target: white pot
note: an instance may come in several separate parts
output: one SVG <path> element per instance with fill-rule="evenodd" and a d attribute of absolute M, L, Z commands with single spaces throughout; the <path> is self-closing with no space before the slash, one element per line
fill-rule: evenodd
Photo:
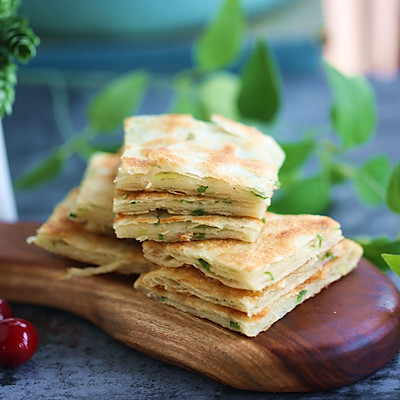
<path fill-rule="evenodd" d="M 17 222 L 17 210 L 10 177 L 9 168 L 2 125 L 2 122 L 0 118 L 0 221 L 9 222 Z"/>

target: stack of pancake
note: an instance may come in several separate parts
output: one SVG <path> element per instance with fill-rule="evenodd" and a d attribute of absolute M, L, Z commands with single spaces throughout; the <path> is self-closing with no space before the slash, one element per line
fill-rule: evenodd
<path fill-rule="evenodd" d="M 62 217 L 85 233 L 76 240 L 83 243 L 86 235 L 96 235 L 132 249 L 131 254 L 118 249 L 103 248 L 105 252 L 118 254 L 117 258 L 104 261 L 74 257 L 78 252 L 58 251 L 62 255 L 93 263 L 101 267 L 68 270 L 67 276 L 82 276 L 109 271 L 143 273 L 135 282 L 135 288 L 160 302 L 212 321 L 248 336 L 256 336 L 295 307 L 356 267 L 361 256 L 361 246 L 343 237 L 339 224 L 329 217 L 312 215 L 279 215 L 266 211 L 277 186 L 279 169 L 284 159 L 283 151 L 273 139 L 254 129 L 215 115 L 210 123 L 198 121 L 187 115 L 134 116 L 126 120 L 124 144 L 121 155 L 99 153 L 92 158 L 79 190 L 70 194 L 74 200 L 57 208 L 31 241 L 57 254 L 58 230 L 51 228 L 57 209 L 64 206 Z M 143 255 L 137 248 L 142 241 Z"/>
<path fill-rule="evenodd" d="M 264 228 L 254 243 L 248 243 L 232 240 L 210 240 L 202 242 L 168 243 L 145 242 L 143 246 L 144 256 L 161 267 L 141 275 L 135 283 L 135 287 L 160 302 L 174 306 L 182 310 L 218 323 L 223 326 L 250 336 L 254 336 L 267 329 L 276 321 L 302 302 L 355 268 L 361 256 L 361 247 L 350 240 L 342 238 L 339 224 L 327 217 L 308 215 L 279 215 L 266 212 Z"/>
<path fill-rule="evenodd" d="M 115 221 L 114 228 L 118 238 L 134 238 L 140 241 L 149 240 L 165 242 L 188 241 L 210 239 L 234 239 L 250 242 L 255 241 L 263 225 L 262 218 L 269 204 L 278 179 L 278 169 L 284 161 L 284 153 L 274 139 L 254 129 L 218 116 L 212 116 L 213 124 L 195 120 L 190 115 L 134 116 L 125 121 L 125 139 L 121 162 L 115 182 L 116 188 L 114 203 Z"/>

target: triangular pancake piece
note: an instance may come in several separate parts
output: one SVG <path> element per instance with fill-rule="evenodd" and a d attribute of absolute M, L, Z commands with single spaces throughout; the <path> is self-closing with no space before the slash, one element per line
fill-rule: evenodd
<path fill-rule="evenodd" d="M 270 306 L 285 294 L 304 282 L 321 269 L 330 261 L 339 257 L 343 256 L 349 247 L 348 238 L 343 240 L 324 253 L 307 261 L 306 263 L 293 272 L 274 284 L 260 291 L 255 291 L 233 288 L 226 286 L 218 280 L 206 276 L 197 269 L 191 266 L 185 266 L 177 268 L 159 267 L 143 275 L 141 279 L 143 284 L 149 288 L 158 286 L 175 293 L 193 296 L 200 298 L 205 301 L 224 306 L 240 311 L 244 312 L 249 316 L 260 313 L 265 308 Z"/>
<path fill-rule="evenodd" d="M 230 217 L 218 215 L 173 215 L 161 210 L 138 215 L 133 215 L 119 214 L 115 216 L 114 230 L 118 238 L 134 238 L 140 241 L 151 240 L 162 242 L 180 242 L 193 240 L 218 239 L 232 239 L 241 240 L 247 242 L 254 242 L 257 238 L 264 224 L 261 219 L 250 218 L 246 217 Z"/>
<path fill-rule="evenodd" d="M 206 275 L 219 280 L 227 286 L 243 289 L 260 290 L 272 285 L 291 273 L 304 264 L 310 259 L 324 253 L 343 238 L 339 223 L 326 216 L 308 215 L 282 215 L 266 212 L 264 219 L 263 229 L 254 243 L 247 243 L 235 240 L 210 240 L 170 243 L 159 243 L 152 241 L 147 241 L 143 243 L 144 256 L 150 261 L 158 265 L 168 267 L 179 267 L 186 264 L 195 266 Z"/>
<path fill-rule="evenodd" d="M 248 217 L 262 219 L 266 207 L 270 205 L 270 199 L 266 199 L 266 205 L 261 207 L 252 201 L 238 200 L 228 198 L 217 198 L 201 195 L 188 195 L 175 193 L 143 191 L 136 192 L 120 190 L 116 190 L 114 196 L 114 204 L 113 208 L 115 213 L 137 215 L 160 209 L 166 210 L 168 213 L 178 215 L 190 215 L 209 214 Z"/>
<path fill-rule="evenodd" d="M 141 246 L 138 242 L 131 240 L 122 240 L 107 235 L 87 231 L 84 225 L 74 221 L 69 218 L 70 210 L 77 196 L 77 189 L 70 192 L 63 202 L 58 205 L 49 218 L 47 222 L 40 226 L 35 236 L 28 238 L 28 242 L 43 248 L 49 252 L 79 261 L 99 266 L 99 267 L 88 269 L 83 269 L 74 268 L 66 275 L 67 277 L 76 276 L 84 276 L 115 271 L 126 274 L 138 274 L 149 270 L 152 264 L 143 257 Z"/>
<path fill-rule="evenodd" d="M 86 228 L 95 232 L 103 232 L 114 235 L 113 228 L 114 213 L 112 208 L 114 189 L 114 181 L 120 160 L 120 155 L 111 153 L 99 152 L 92 155 L 90 159 L 83 179 L 77 193 L 76 200 L 72 206 L 70 212 L 70 218 L 80 222 L 86 223 Z"/>
<path fill-rule="evenodd" d="M 255 129 L 214 114 L 210 123 L 197 120 L 187 114 L 166 114 L 154 116 L 147 115 L 128 118 L 125 122 L 125 140 L 121 161 L 116 180 L 116 188 L 128 191 L 155 191 L 185 194 L 193 196 L 202 195 L 221 199 L 228 198 L 238 201 L 242 200 L 254 203 L 259 215 L 266 209 L 277 183 L 278 171 L 284 160 L 284 152 L 273 138 Z"/>
<path fill-rule="evenodd" d="M 142 275 L 135 283 L 135 288 L 162 303 L 173 306 L 183 311 L 210 320 L 227 328 L 251 337 L 257 336 L 261 332 L 267 330 L 270 326 L 307 299 L 315 295 L 328 286 L 353 270 L 357 265 L 362 253 L 362 248 L 357 243 L 347 240 L 343 242 L 346 248 L 345 253 L 327 263 L 311 277 L 288 292 L 257 314 L 250 316 L 244 313 L 225 306 L 215 304 L 204 300 L 191 294 L 174 292 L 172 288 L 168 290 L 161 286 L 147 286 L 144 280 L 146 275 Z"/>

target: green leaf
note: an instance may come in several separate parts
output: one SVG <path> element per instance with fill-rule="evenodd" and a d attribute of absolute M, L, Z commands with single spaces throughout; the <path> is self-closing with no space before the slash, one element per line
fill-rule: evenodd
<path fill-rule="evenodd" d="M 285 160 L 279 172 L 279 179 L 284 187 L 285 186 L 295 180 L 298 172 L 311 155 L 315 148 L 315 141 L 311 138 L 306 138 L 301 141 L 297 142 L 285 143 L 280 144 L 285 152 L 286 156 Z"/>
<path fill-rule="evenodd" d="M 388 237 L 380 237 L 368 242 L 357 240 L 362 245 L 364 252 L 363 256 L 372 263 L 384 271 L 387 270 L 387 265 L 382 258 L 381 254 L 385 253 L 392 254 L 400 254 L 400 240 L 391 241 Z"/>
<path fill-rule="evenodd" d="M 389 209 L 398 214 L 400 214 L 400 162 L 398 162 L 393 171 L 391 175 L 387 189 L 386 198 L 386 204 L 388 205 Z"/>
<path fill-rule="evenodd" d="M 349 148 L 357 146 L 366 142 L 370 139 L 374 132 L 376 124 L 376 113 L 374 92 L 366 79 L 361 76 L 349 77 L 342 74 L 330 65 L 325 62 L 325 68 L 327 79 L 333 95 L 333 102 L 331 112 L 331 123 L 339 135 L 345 147 Z"/>
<path fill-rule="evenodd" d="M 368 205 L 378 205 L 384 202 L 386 194 L 386 188 L 390 177 L 391 161 L 386 155 L 378 155 L 372 157 L 368 160 L 360 167 L 357 170 L 353 181 L 356 192 L 361 200 Z"/>
<path fill-rule="evenodd" d="M 273 57 L 264 41 L 259 40 L 253 52 L 247 62 L 242 73 L 242 83 L 239 95 L 238 102 L 239 110 L 242 116 L 246 118 L 257 119 L 267 122 L 272 122 L 276 117 L 280 108 L 281 102 L 281 86 L 279 73 Z"/>
<path fill-rule="evenodd" d="M 282 195 L 275 199 L 275 195 L 269 210 L 271 211 L 283 214 L 319 214 L 326 210 L 331 201 L 330 188 L 329 180 L 323 175 L 317 175 L 300 180 L 285 190 L 281 189 Z"/>
<path fill-rule="evenodd" d="M 194 55 L 195 61 L 200 68 L 207 71 L 222 68 L 232 63 L 237 57 L 241 49 L 242 39 L 244 32 L 244 17 L 239 0 L 225 0 L 220 10 L 215 18 L 203 32 L 195 46 L 195 51 Z"/>
<path fill-rule="evenodd" d="M 382 257 L 389 266 L 396 274 L 400 276 L 400 254 L 388 254 L 384 253 L 383 255 L 382 253 Z"/>
<path fill-rule="evenodd" d="M 52 151 L 47 158 L 43 160 L 34 167 L 24 174 L 17 179 L 14 186 L 16 190 L 22 190 L 31 189 L 39 186 L 53 179 L 60 173 L 64 166 L 69 156 L 69 154 L 62 148 L 58 148 Z"/>
<path fill-rule="evenodd" d="M 223 72 L 217 72 L 219 73 L 209 74 L 205 80 L 199 85 L 199 94 L 204 110 L 207 115 L 207 120 L 214 113 L 219 114 L 231 119 L 235 120 L 239 118 L 239 113 L 237 107 L 237 101 L 239 90 L 239 80 L 237 76 L 231 73 Z"/>
<path fill-rule="evenodd" d="M 135 108 L 139 103 L 141 99 L 148 82 L 148 75 L 141 71 L 135 71 L 121 76 L 110 82 L 92 101 L 89 106 L 87 115 L 90 127 L 93 131 L 101 133 L 111 133 L 120 127 L 124 119 L 128 116 L 132 114 Z"/>

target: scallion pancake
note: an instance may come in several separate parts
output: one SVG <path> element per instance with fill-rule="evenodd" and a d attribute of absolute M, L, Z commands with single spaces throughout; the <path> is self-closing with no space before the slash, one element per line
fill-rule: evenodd
<path fill-rule="evenodd" d="M 294 271 L 310 259 L 324 253 L 343 238 L 339 223 L 328 217 L 315 215 L 282 215 L 266 212 L 263 227 L 255 242 L 249 243 L 236 240 L 208 240 L 172 243 L 158 243 L 154 241 L 147 241 L 143 243 L 144 256 L 150 261 L 158 265 L 168 267 L 179 267 L 183 265 L 191 265 L 197 268 L 209 277 L 217 279 L 227 286 L 243 289 L 260 290 L 277 282 Z"/>
<path fill-rule="evenodd" d="M 120 156 L 118 154 L 99 152 L 92 155 L 90 159 L 83 179 L 77 193 L 76 199 L 70 210 L 70 218 L 86 224 L 86 229 L 96 232 L 103 232 L 114 235 L 112 227 L 113 225 L 114 215 L 112 207 L 114 191 L 114 181 L 120 160 Z"/>
<path fill-rule="evenodd" d="M 245 312 L 249 316 L 260 313 L 265 308 L 270 306 L 281 297 L 308 279 L 332 260 L 342 256 L 350 249 L 352 245 L 347 238 L 343 240 L 324 253 L 307 261 L 306 263 L 276 283 L 260 291 L 255 291 L 233 288 L 226 286 L 221 282 L 217 280 L 206 276 L 196 268 L 187 265 L 179 268 L 158 267 L 142 276 L 142 283 L 147 287 L 154 287 L 159 286 L 171 292 L 198 297 L 208 302 L 228 307 L 240 311 Z"/>
<path fill-rule="evenodd" d="M 135 288 L 141 291 L 146 295 L 164 304 L 173 306 L 180 310 L 212 321 L 227 328 L 251 337 L 257 336 L 261 332 L 267 330 L 270 326 L 307 299 L 317 294 L 332 283 L 351 272 L 357 266 L 362 253 L 362 248 L 353 241 L 345 241 L 346 250 L 342 255 L 330 260 L 319 270 L 308 279 L 277 299 L 270 305 L 257 314 L 252 315 L 221 305 L 210 302 L 189 293 L 175 292 L 172 286 L 166 290 L 162 285 L 148 286 L 145 282 L 146 275 L 141 275 L 135 283 Z"/>
<path fill-rule="evenodd" d="M 173 215 L 163 210 L 159 210 L 144 214 L 134 215 L 119 214 L 115 216 L 114 229 L 118 238 L 134 238 L 140 241 L 150 240 L 162 242 L 173 242 L 196 241 L 210 239 L 232 239 L 250 242 L 255 241 L 259 234 L 264 224 L 262 220 L 253 218 L 243 217 L 231 217 L 215 215 Z"/>
<path fill-rule="evenodd" d="M 168 213 L 178 215 L 196 215 L 200 213 L 215 215 L 236 216 L 244 216 L 261 219 L 266 209 L 270 204 L 270 200 L 266 199 L 265 204 L 256 201 L 246 200 L 237 200 L 229 198 L 216 198 L 200 195 L 189 195 L 174 193 L 162 192 L 141 191 L 137 192 L 120 190 L 116 190 L 114 196 L 114 204 L 113 208 L 115 213 L 128 214 L 143 214 L 148 212 L 162 209 L 168 211 Z"/>
<path fill-rule="evenodd" d="M 84 224 L 71 220 L 68 215 L 77 195 L 76 189 L 69 193 L 67 197 L 54 210 L 48 221 L 41 225 L 35 236 L 28 238 L 28 242 L 43 248 L 52 253 L 85 263 L 94 265 L 97 267 L 86 269 L 73 268 L 66 275 L 67 277 L 78 276 L 84 276 L 114 271 L 126 274 L 137 274 L 148 271 L 153 264 L 143 257 L 142 250 L 140 244 L 133 240 L 122 240 L 103 234 L 86 231 Z"/>
<path fill-rule="evenodd" d="M 211 123 L 195 120 L 192 116 L 183 114 L 166 114 L 154 116 L 137 116 L 129 118 L 125 121 L 125 140 L 121 161 L 116 180 L 116 188 L 128 191 L 156 191 L 183 194 L 194 196 L 201 195 L 223 199 L 228 198 L 235 200 L 253 201 L 265 210 L 276 186 L 278 177 L 278 170 L 284 161 L 284 153 L 275 140 L 255 129 L 217 115 L 213 115 Z"/>

